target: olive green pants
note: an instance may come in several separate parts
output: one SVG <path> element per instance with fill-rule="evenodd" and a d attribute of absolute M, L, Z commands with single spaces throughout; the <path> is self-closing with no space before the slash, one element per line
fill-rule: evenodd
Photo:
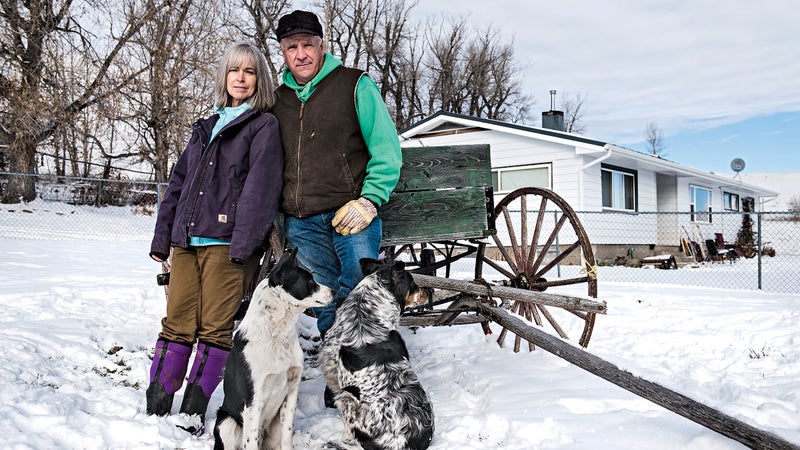
<path fill-rule="evenodd" d="M 234 324 L 233 319 L 252 280 L 256 274 L 262 253 L 258 252 L 252 256 L 246 265 L 235 264 L 229 260 L 229 247 L 225 245 L 183 248 L 173 247 L 166 316 L 161 320 L 162 328 L 159 338 L 192 345 L 198 340 L 223 349 L 231 349 Z"/>

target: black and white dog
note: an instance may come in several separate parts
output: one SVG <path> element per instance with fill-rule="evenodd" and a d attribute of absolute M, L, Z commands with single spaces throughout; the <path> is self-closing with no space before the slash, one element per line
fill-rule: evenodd
<path fill-rule="evenodd" d="M 298 266 L 295 250 L 284 254 L 265 280 L 256 287 L 246 313 L 234 334 L 233 346 L 226 363 L 223 382 L 224 400 L 218 411 L 214 431 L 215 449 L 292 449 L 293 425 L 303 364 L 303 354 L 299 342 L 296 326 L 299 316 L 306 308 L 322 306 L 330 302 L 332 295 L 331 290 L 314 282 L 311 273 Z"/>
<path fill-rule="evenodd" d="M 361 269 L 366 276 L 337 308 L 334 324 L 327 332 L 320 351 L 320 366 L 334 395 L 334 401 L 341 414 L 344 424 L 344 443 L 328 442 L 329 448 L 346 448 L 356 440 L 363 449 L 427 449 L 434 433 L 434 418 L 432 406 L 411 365 L 406 345 L 398 331 L 400 316 L 404 308 L 419 306 L 428 303 L 427 293 L 416 285 L 410 273 L 404 270 L 404 262 L 389 265 L 373 259 L 361 259 Z"/>

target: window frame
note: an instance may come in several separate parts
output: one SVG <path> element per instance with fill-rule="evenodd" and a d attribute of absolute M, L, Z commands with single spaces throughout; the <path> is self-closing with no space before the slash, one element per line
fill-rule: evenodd
<path fill-rule="evenodd" d="M 608 164 L 601 164 L 601 205 L 603 210 L 629 212 L 638 212 L 638 171 Z M 622 192 L 623 202 L 625 203 L 628 196 L 625 189 L 628 184 L 623 181 L 621 188 L 615 186 L 613 174 L 620 174 L 624 177 L 631 177 L 631 181 L 630 185 L 632 190 L 631 194 L 632 200 L 632 209 L 624 205 L 620 207 L 614 205 L 614 201 L 616 190 L 622 188 Z M 610 188 L 611 190 L 609 198 L 611 205 L 609 206 L 605 205 L 606 197 L 606 184 L 603 179 L 603 172 L 611 174 L 610 181 Z"/>
<path fill-rule="evenodd" d="M 741 211 L 741 199 L 740 195 L 732 192 L 723 191 L 723 209 L 726 211 L 733 211 L 737 212 Z M 731 207 L 729 199 L 735 199 L 735 206 Z"/>
<path fill-rule="evenodd" d="M 547 186 L 532 186 L 535 187 L 540 187 L 548 189 L 552 189 L 552 163 L 541 163 L 539 164 L 531 164 L 519 166 L 513 166 L 494 168 L 492 170 L 492 182 L 495 195 L 496 194 L 507 194 L 521 187 L 528 187 L 531 185 L 514 187 L 513 189 L 503 189 L 501 185 L 502 183 L 502 174 L 506 172 L 511 172 L 528 170 L 533 169 L 547 169 Z"/>
<path fill-rule="evenodd" d="M 712 189 L 699 185 L 689 184 L 689 191 L 690 221 L 696 223 L 713 223 L 713 194 Z M 707 211 L 699 212 L 697 206 L 697 191 L 704 191 L 708 193 L 707 198 Z M 700 220 L 700 216 L 707 216 L 707 220 Z"/>

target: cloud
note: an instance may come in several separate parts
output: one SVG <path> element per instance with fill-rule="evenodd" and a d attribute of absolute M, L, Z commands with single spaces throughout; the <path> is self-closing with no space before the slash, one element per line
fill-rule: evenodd
<path fill-rule="evenodd" d="M 502 0 L 495 2 L 465 0 L 460 3 L 461 11 L 469 11 L 469 22 L 481 27 L 492 25 L 515 43 L 515 53 L 520 63 L 528 67 L 524 83 L 528 93 L 536 96 L 538 110 L 549 109 L 549 89 L 587 95 L 585 119 L 588 136 L 620 143 L 640 141 L 647 122 L 654 121 L 668 134 L 704 129 L 779 112 L 800 111 L 800 33 L 796 32 L 795 4 L 787 0 L 760 2 L 731 2 L 703 0 L 690 2 L 609 0 L 593 2 L 566 0 L 559 2 L 530 1 L 524 2 Z M 418 14 L 453 14 L 444 1 L 430 1 L 418 6 Z"/>

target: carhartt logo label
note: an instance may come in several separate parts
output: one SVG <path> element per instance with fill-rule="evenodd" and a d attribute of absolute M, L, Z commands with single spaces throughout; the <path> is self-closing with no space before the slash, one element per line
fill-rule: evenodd
<path fill-rule="evenodd" d="M 227 215 L 223 214 L 219 214 L 221 215 L 218 215 L 218 222 L 223 223 L 227 223 Z"/>

